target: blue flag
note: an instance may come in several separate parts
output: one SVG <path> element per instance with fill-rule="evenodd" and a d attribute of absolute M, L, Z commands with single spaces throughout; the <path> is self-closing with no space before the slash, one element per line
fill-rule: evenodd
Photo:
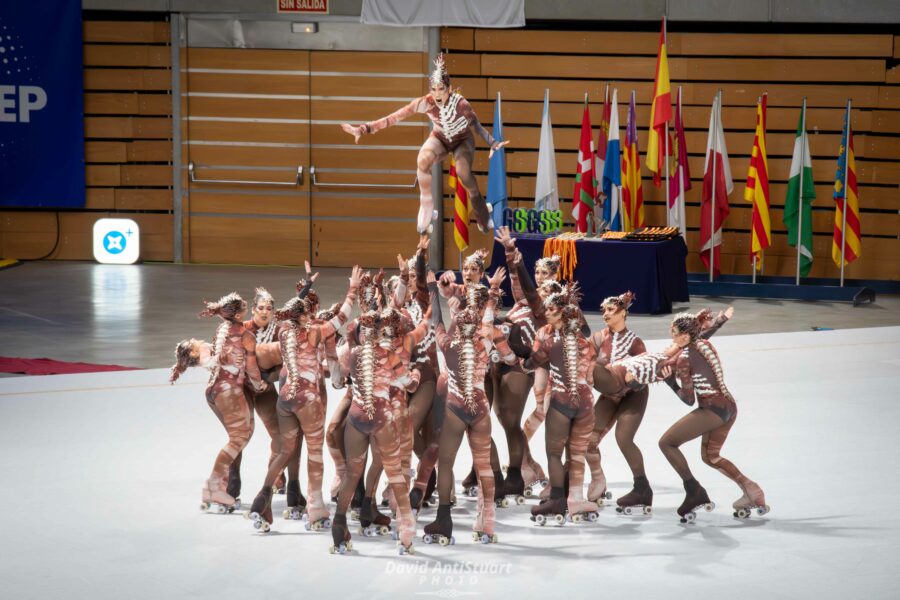
<path fill-rule="evenodd" d="M 617 102 L 617 90 L 613 90 L 611 114 L 606 159 L 602 175 L 602 188 L 606 198 L 603 205 L 603 219 L 606 223 L 609 230 L 622 231 L 621 200 L 620 196 L 621 176 L 619 125 Z"/>
<path fill-rule="evenodd" d="M 507 206 L 506 164 L 505 159 L 505 148 L 501 148 L 490 158 L 487 189 L 487 201 L 493 208 L 493 219 L 496 229 L 504 224 L 503 214 Z M 492 134 L 496 142 L 503 141 L 500 95 L 498 91 L 495 107 Z"/>

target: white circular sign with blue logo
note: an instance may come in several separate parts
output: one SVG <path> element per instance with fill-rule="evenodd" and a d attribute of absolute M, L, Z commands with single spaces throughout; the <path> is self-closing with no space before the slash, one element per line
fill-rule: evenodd
<path fill-rule="evenodd" d="M 99 263 L 116 264 L 132 264 L 139 259 L 139 248 L 140 244 L 139 227 L 136 222 L 130 219 L 120 219 L 104 218 L 95 222 L 93 235 L 94 257 Z"/>

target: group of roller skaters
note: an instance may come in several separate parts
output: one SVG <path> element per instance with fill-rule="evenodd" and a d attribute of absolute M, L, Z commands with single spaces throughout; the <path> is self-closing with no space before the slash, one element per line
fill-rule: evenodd
<path fill-rule="evenodd" d="M 736 404 L 724 382 L 721 362 L 709 338 L 732 316 L 732 308 L 714 316 L 707 310 L 676 315 L 671 324 L 672 343 L 662 352 L 647 352 L 642 340 L 625 326 L 632 293 L 607 298 L 600 307 L 606 327 L 592 334 L 582 314 L 577 284 L 558 282 L 558 258 L 539 259 L 532 278 L 507 228 L 499 228 L 496 239 L 505 250 L 507 266 L 486 277 L 483 250 L 465 259 L 460 282 L 451 270 L 438 277 L 427 268 L 428 233 L 422 233 L 414 258 L 398 257 L 398 275 L 352 270 L 343 301 L 323 309 L 313 285 L 317 277 L 307 265 L 307 277 L 297 283 L 297 294 L 277 309 L 272 295 L 257 287 L 248 321 L 246 302 L 234 292 L 206 305 L 200 316 L 220 318 L 212 343 L 191 338 L 177 344 L 171 382 L 192 365 L 210 370 L 206 401 L 229 435 L 202 490 L 202 509 L 225 514 L 239 508 L 241 454 L 253 432 L 255 410 L 272 440 L 265 482 L 245 514 L 261 533 L 271 530 L 273 493 L 286 493 L 285 519 L 304 519 L 308 530 L 331 529 L 331 552 L 344 553 L 352 549 L 347 513 L 358 519 L 362 536 L 393 535 L 402 554 L 412 552 L 418 514 L 438 495 L 435 519 L 423 527 L 425 543 L 454 544 L 452 510 L 456 502 L 454 473 L 457 451 L 466 436 L 473 459 L 472 471 L 463 482 L 463 493 L 478 498 L 472 540 L 482 543 L 496 543 L 495 510 L 533 497 L 531 520 L 538 524 L 596 521 L 599 509 L 611 498 L 601 466 L 599 443 L 615 425 L 617 442 L 633 473 L 634 489 L 616 500 L 616 511 L 627 514 L 650 514 L 654 496 L 634 437 L 647 408 L 649 384 L 665 381 L 685 404 L 696 407 L 662 434 L 659 447 L 684 482 L 685 500 L 676 510 L 683 523 L 694 522 L 698 510 L 715 506 L 692 473 L 679 446 L 702 435 L 701 458 L 737 484 L 743 494 L 733 505 L 736 518 L 769 511 L 762 489 L 719 453 L 737 416 Z M 510 460 L 504 474 L 491 433 L 492 409 L 504 430 Z M 543 422 L 548 475 L 531 454 L 528 443 Z M 328 495 L 336 505 L 332 519 L 323 489 L 325 444 L 337 470 Z M 326 381 L 347 391 L 326 425 Z M 299 482 L 300 447 L 304 438 L 307 446 L 307 498 L 302 495 Z M 514 305 L 501 316 L 501 284 L 509 273 Z M 388 478 L 382 501 L 375 496 L 382 472 Z M 450 314 L 445 324 L 439 297 L 445 298 Z M 535 406 L 523 423 L 526 406 L 533 392 Z M 410 469 L 413 453 L 419 458 L 416 470 Z"/>

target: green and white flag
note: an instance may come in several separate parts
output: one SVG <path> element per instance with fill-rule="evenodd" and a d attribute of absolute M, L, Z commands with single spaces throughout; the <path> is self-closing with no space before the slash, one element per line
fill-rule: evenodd
<path fill-rule="evenodd" d="M 812 202 L 815 198 L 815 189 L 808 140 L 805 129 L 805 106 L 801 111 L 794 147 L 786 199 L 784 209 L 783 222 L 787 229 L 789 245 L 796 248 L 799 229 L 800 239 L 800 276 L 807 277 L 813 260 L 812 248 L 813 241 L 811 211 Z M 802 191 L 801 188 L 801 164 L 802 168 Z"/>

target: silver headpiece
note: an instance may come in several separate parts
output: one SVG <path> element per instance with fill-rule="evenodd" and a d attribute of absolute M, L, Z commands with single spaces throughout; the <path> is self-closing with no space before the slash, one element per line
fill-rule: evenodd
<path fill-rule="evenodd" d="M 435 87 L 443 83 L 443 84 L 449 88 L 450 78 L 445 65 L 443 54 L 439 54 L 437 58 L 434 61 L 434 67 L 435 67 L 430 76 L 430 83 L 431 87 Z"/>

